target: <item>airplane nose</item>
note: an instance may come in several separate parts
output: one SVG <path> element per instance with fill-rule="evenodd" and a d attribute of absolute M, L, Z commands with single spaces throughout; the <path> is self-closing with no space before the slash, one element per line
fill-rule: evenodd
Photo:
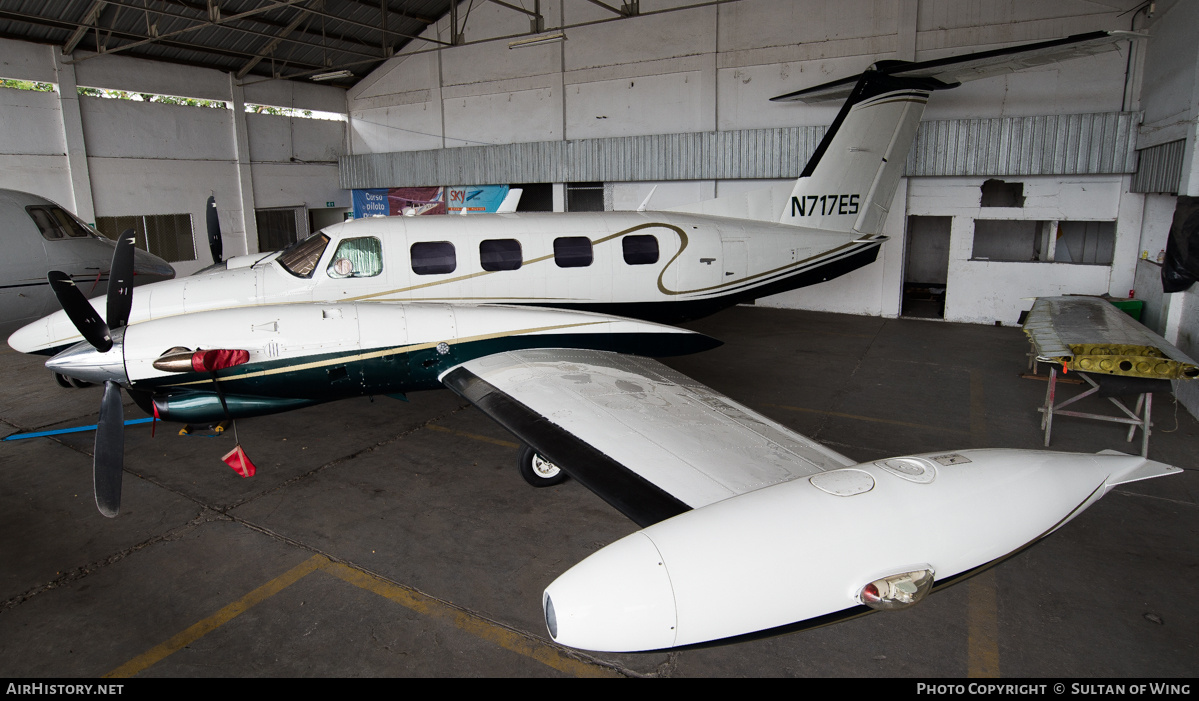
<path fill-rule="evenodd" d="M 117 329 L 112 332 L 113 347 L 105 352 L 100 352 L 88 342 L 81 342 L 56 355 L 45 363 L 46 367 L 56 373 L 79 380 L 99 384 L 109 381 L 127 385 L 128 380 L 124 365 L 123 348 L 123 329 Z"/>
<path fill-rule="evenodd" d="M 139 249 L 135 249 L 134 258 L 134 264 L 135 284 L 137 285 L 166 280 L 173 279 L 176 273 L 172 266 L 165 260 Z"/>

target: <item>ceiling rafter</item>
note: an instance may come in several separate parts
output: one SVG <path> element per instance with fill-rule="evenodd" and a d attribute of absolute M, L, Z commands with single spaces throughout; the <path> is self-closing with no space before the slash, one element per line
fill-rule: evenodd
<path fill-rule="evenodd" d="M 235 77 L 240 80 L 264 58 L 269 55 L 273 55 L 276 48 L 306 19 L 310 17 L 309 10 L 301 8 L 291 22 L 283 29 L 279 35 L 269 41 L 258 51 L 256 56 L 248 61 L 235 73 Z M 324 5 L 319 0 L 317 4 Z"/>
<path fill-rule="evenodd" d="M 108 54 L 125 51 L 129 49 L 210 27 L 210 26 L 226 24 L 240 18 L 252 16 L 256 14 L 294 5 L 304 2 L 309 0 L 276 0 L 269 4 L 235 14 L 228 17 L 220 17 L 210 18 L 206 21 L 199 21 L 184 28 L 165 33 L 161 33 L 156 37 L 147 37 L 141 40 L 104 50 L 104 54 Z M 95 57 L 93 56 L 86 56 L 71 60 L 73 64 Z"/>

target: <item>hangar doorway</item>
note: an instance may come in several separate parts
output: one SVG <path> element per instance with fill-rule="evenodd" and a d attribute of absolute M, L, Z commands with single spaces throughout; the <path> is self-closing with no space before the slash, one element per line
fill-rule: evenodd
<path fill-rule="evenodd" d="M 901 317 L 944 319 L 952 217 L 909 216 L 907 220 L 903 292 L 901 304 Z"/>

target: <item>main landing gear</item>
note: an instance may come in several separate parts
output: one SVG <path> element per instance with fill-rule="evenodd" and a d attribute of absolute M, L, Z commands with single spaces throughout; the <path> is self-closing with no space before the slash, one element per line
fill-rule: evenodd
<path fill-rule="evenodd" d="M 535 452 L 530 446 L 522 444 L 518 457 L 518 467 L 523 478 L 532 486 L 538 488 L 550 487 L 561 483 L 567 479 L 568 475 L 558 467 Z"/>

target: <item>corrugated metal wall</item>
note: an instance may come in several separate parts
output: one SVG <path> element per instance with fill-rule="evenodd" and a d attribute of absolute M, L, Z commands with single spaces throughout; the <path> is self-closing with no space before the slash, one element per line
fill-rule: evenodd
<path fill-rule="evenodd" d="M 396 187 L 549 182 L 623 182 L 688 180 L 779 179 L 797 177 L 828 128 L 824 127 L 785 128 L 586 139 L 345 156 L 339 159 L 341 187 L 348 189 Z M 1137 125 L 1135 113 L 1082 114 L 933 121 L 922 123 L 907 163 L 908 176 L 952 175 L 963 176 L 1132 173 L 1136 170 L 1135 138 Z"/>
<path fill-rule="evenodd" d="M 1178 140 L 1139 150 L 1139 166 L 1132 180 L 1132 191 L 1142 193 L 1162 193 L 1177 194 L 1180 186 L 1185 148 L 1185 140 Z"/>

